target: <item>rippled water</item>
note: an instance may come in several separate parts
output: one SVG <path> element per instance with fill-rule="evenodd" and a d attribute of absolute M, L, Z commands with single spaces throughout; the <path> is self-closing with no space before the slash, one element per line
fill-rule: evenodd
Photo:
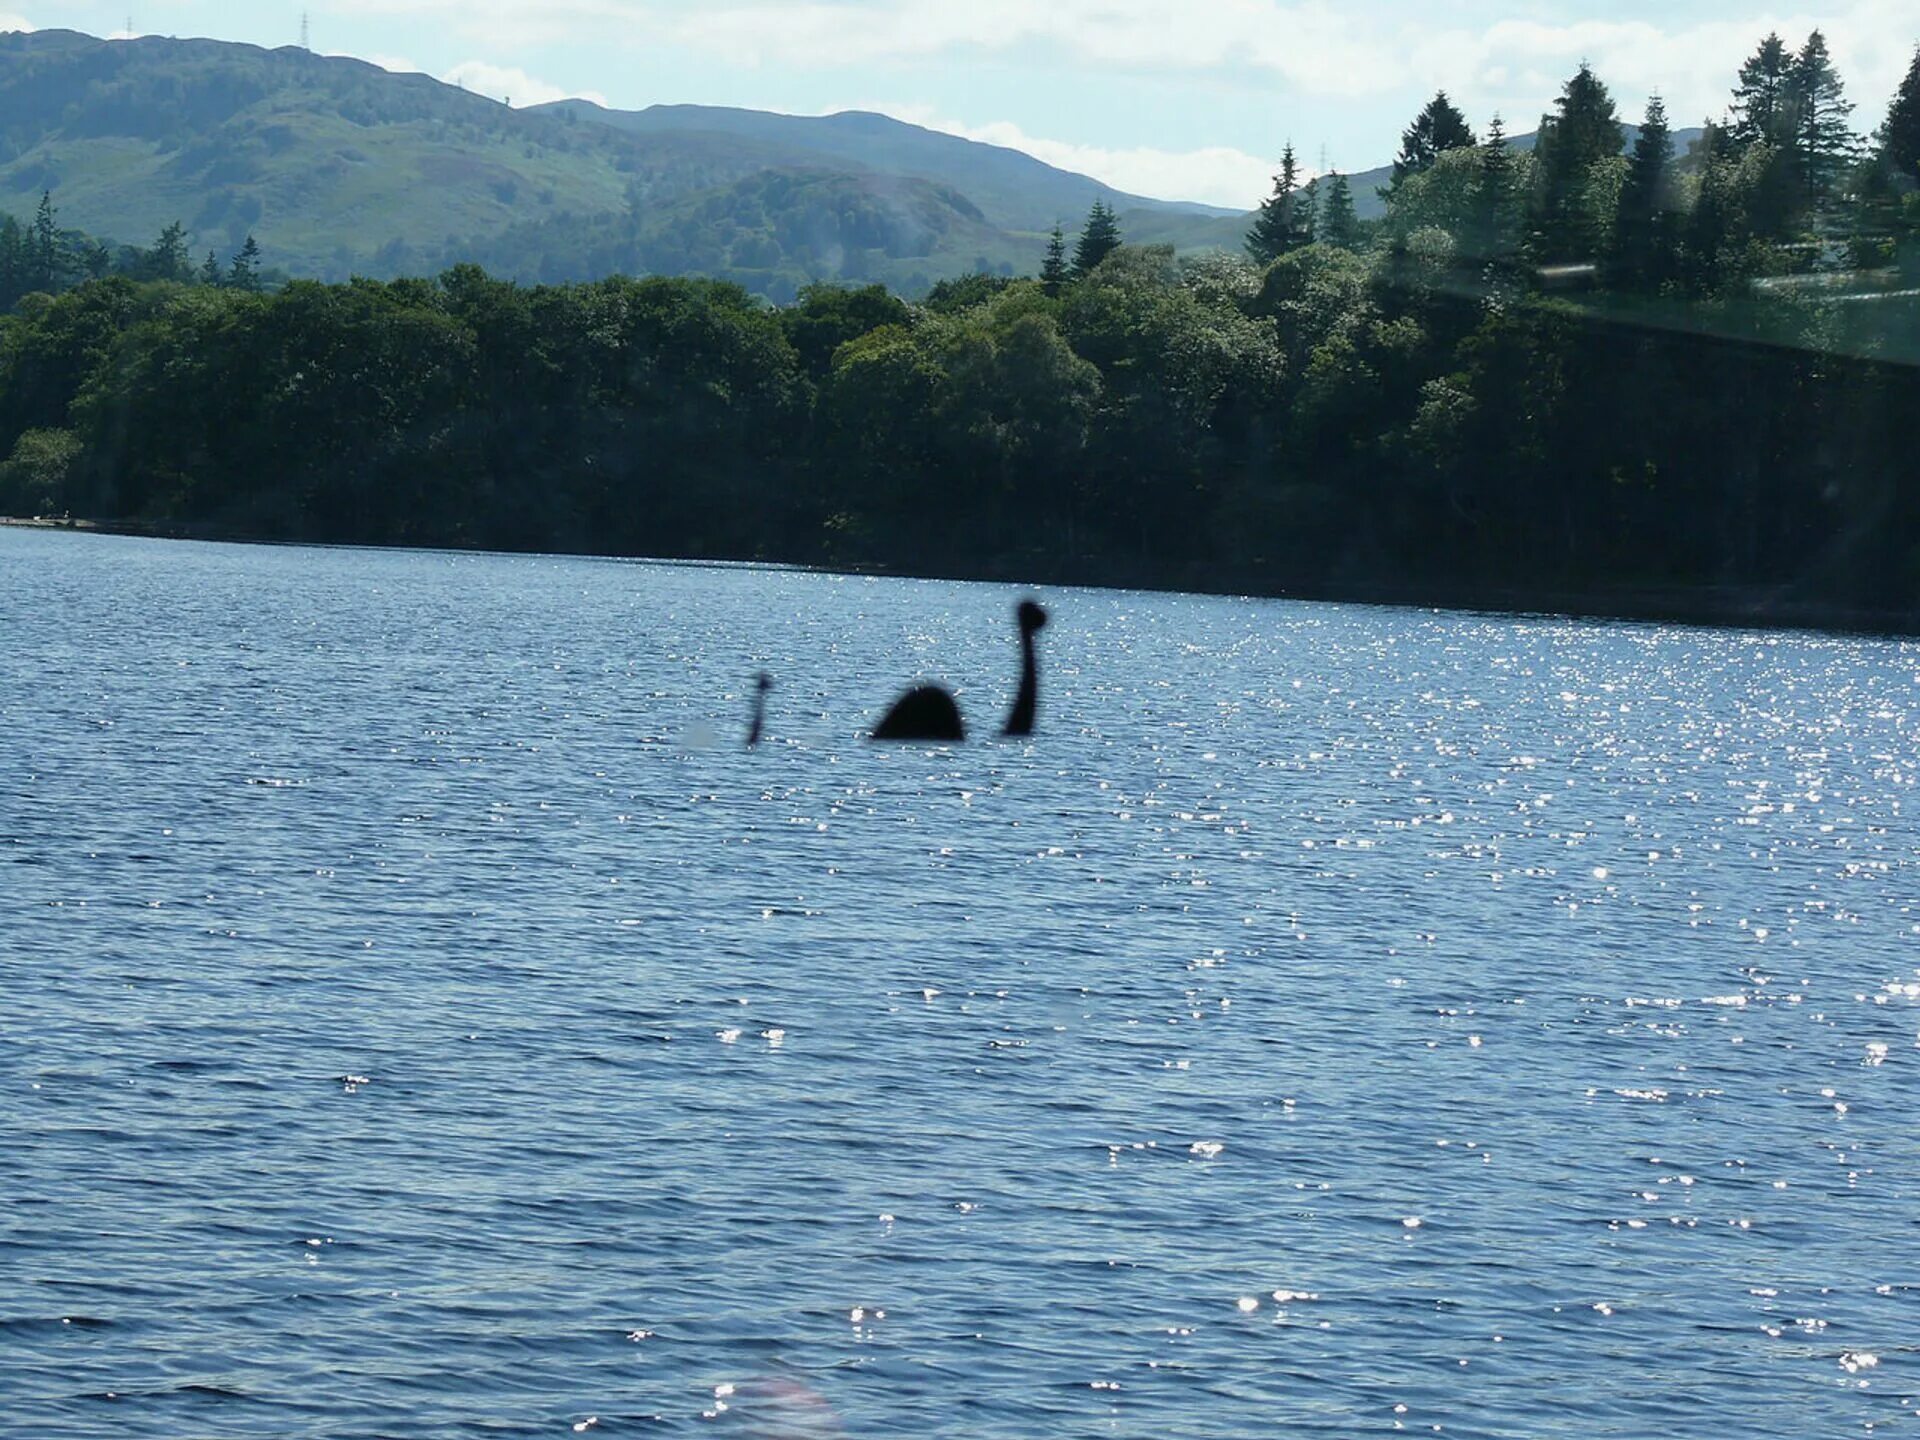
<path fill-rule="evenodd" d="M 1920 752 L 1920 646 L 1878 642 L 1097 592 L 1052 593 L 1037 739 L 878 750 L 858 738 L 895 689 L 921 674 L 953 683 L 978 735 L 992 733 L 1014 681 L 1009 592 L 989 588 L 549 559 L 219 547 L 0 531 L 0 1432 L 10 1437 L 712 1435 L 970 1437 L 1839 1435 L 1920 1425 Z M 754 672 L 777 675 L 764 748 L 739 748 Z"/>

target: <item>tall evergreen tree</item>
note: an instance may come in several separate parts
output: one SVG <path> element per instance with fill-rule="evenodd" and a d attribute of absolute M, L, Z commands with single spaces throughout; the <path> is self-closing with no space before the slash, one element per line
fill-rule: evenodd
<path fill-rule="evenodd" d="M 233 257 L 227 282 L 231 288 L 243 291 L 258 291 L 261 286 L 259 271 L 260 249 L 254 236 L 248 234 L 242 247 Z"/>
<path fill-rule="evenodd" d="M 1650 98 L 1633 150 L 1627 175 L 1620 192 L 1609 269 L 1617 283 L 1636 288 L 1658 288 L 1671 274 L 1673 196 L 1672 183 L 1673 138 L 1662 99 L 1657 95 Z"/>
<path fill-rule="evenodd" d="M 1467 223 L 1462 238 L 1462 247 L 1468 260 L 1482 265 L 1511 263 L 1519 248 L 1519 222 L 1520 200 L 1517 192 L 1515 156 L 1506 137 L 1502 118 L 1497 114 L 1490 124 L 1487 140 L 1481 151 L 1480 171 L 1475 181 Z"/>
<path fill-rule="evenodd" d="M 1315 226 L 1315 237 L 1325 243 L 1350 250 L 1358 247 L 1361 232 L 1349 182 L 1345 175 L 1335 169 L 1326 179 L 1324 194 L 1320 195 Z M 1316 181 L 1316 193 L 1321 188 Z"/>
<path fill-rule="evenodd" d="M 1045 292 L 1050 296 L 1057 296 L 1070 278 L 1062 226 L 1056 225 L 1051 234 L 1040 275 Z"/>
<path fill-rule="evenodd" d="M 198 272 L 197 279 L 203 285 L 211 287 L 220 287 L 224 285 L 226 276 L 220 265 L 215 251 L 210 249 Z"/>
<path fill-rule="evenodd" d="M 10 309 L 28 289 L 27 278 L 30 266 L 28 237 L 24 229 L 12 215 L 0 215 L 0 311 Z"/>
<path fill-rule="evenodd" d="M 1394 161 L 1390 189 L 1397 189 L 1406 179 L 1431 169 L 1441 154 L 1452 149 L 1472 148 L 1478 142 L 1464 117 L 1443 90 L 1436 94 L 1403 135 L 1401 151 Z"/>
<path fill-rule="evenodd" d="M 1090 211 L 1076 248 L 1072 269 L 1075 277 L 1085 277 L 1122 243 L 1115 213 L 1102 199 L 1096 199 Z"/>
<path fill-rule="evenodd" d="M 1288 142 L 1283 152 L 1280 170 L 1275 176 L 1273 192 L 1258 210 L 1245 242 L 1248 253 L 1259 264 L 1265 265 L 1313 240 L 1312 198 L 1301 188 L 1294 147 Z"/>
<path fill-rule="evenodd" d="M 1795 155 L 1806 204 L 1817 208 L 1831 195 L 1845 169 L 1855 158 L 1857 143 L 1847 120 L 1855 107 L 1845 99 L 1843 85 L 1832 62 L 1822 32 L 1814 30 L 1794 60 L 1789 78 L 1791 128 L 1790 147 Z"/>
<path fill-rule="evenodd" d="M 1759 143 L 1782 145 L 1791 133 L 1791 78 L 1795 63 L 1778 33 L 1770 33 L 1740 69 L 1727 134 L 1733 144 L 1744 147 Z"/>
<path fill-rule="evenodd" d="M 1542 118 L 1536 149 L 1535 235 L 1538 260 L 1575 260 L 1593 258 L 1599 241 L 1585 210 L 1585 191 L 1594 164 L 1620 156 L 1624 135 L 1609 91 L 1584 61 L 1556 101 L 1556 113 Z"/>
<path fill-rule="evenodd" d="M 50 192 L 43 192 L 30 233 L 27 281 L 29 290 L 53 291 L 58 288 L 64 268 L 63 248 L 56 220 L 57 213 L 51 201 Z"/>
<path fill-rule="evenodd" d="M 154 246 L 141 256 L 140 267 L 143 277 L 163 281 L 184 281 L 191 278 L 192 268 L 183 226 L 177 221 L 168 225 L 156 240 Z"/>
<path fill-rule="evenodd" d="M 1881 158 L 1890 172 L 1911 184 L 1920 186 L 1920 50 L 1918 50 L 1897 93 L 1886 120 L 1878 134 Z"/>

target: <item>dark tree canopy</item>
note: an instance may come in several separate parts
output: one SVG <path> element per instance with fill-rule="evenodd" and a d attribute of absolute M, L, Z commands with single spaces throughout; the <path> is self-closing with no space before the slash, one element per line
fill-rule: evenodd
<path fill-rule="evenodd" d="M 1657 289 L 1670 276 L 1673 251 L 1673 213 L 1676 206 L 1672 170 L 1674 145 L 1663 100 L 1657 95 L 1650 98 L 1633 150 L 1620 194 L 1615 223 L 1611 266 L 1616 282 L 1630 288 Z"/>
<path fill-rule="evenodd" d="M 1739 71 L 1727 134 L 1740 147 L 1757 143 L 1779 144 L 1792 132 L 1791 85 L 1794 60 L 1778 33 L 1770 33 Z"/>
<path fill-rule="evenodd" d="M 1914 185 L 1920 185 L 1920 50 L 1917 50 L 1878 136 L 1881 156 L 1892 171 Z"/>
<path fill-rule="evenodd" d="M 1855 106 L 1845 99 L 1844 86 L 1832 62 L 1823 34 L 1815 29 L 1793 62 L 1789 86 L 1792 128 L 1789 145 L 1795 156 L 1808 205 L 1817 205 L 1835 185 L 1844 169 L 1852 163 L 1857 145 L 1848 120 Z"/>
<path fill-rule="evenodd" d="M 1335 169 L 1321 182 L 1315 182 L 1317 209 L 1314 234 L 1319 241 L 1348 249 L 1355 248 L 1360 242 L 1361 232 L 1349 181 L 1345 175 Z"/>
<path fill-rule="evenodd" d="M 1610 93 L 1585 62 L 1565 86 L 1554 113 L 1542 118 L 1536 150 L 1536 230 L 1541 260 L 1591 259 L 1597 247 L 1593 216 L 1585 211 L 1586 188 L 1594 165 L 1620 156 L 1625 136 Z"/>
<path fill-rule="evenodd" d="M 1040 277 L 1048 295 L 1056 297 L 1072 276 L 1067 261 L 1064 234 L 1061 226 L 1056 225 L 1051 233 Z"/>
<path fill-rule="evenodd" d="M 1314 221 L 1311 197 L 1302 189 L 1294 147 L 1289 142 L 1284 150 L 1272 193 L 1258 210 L 1245 242 L 1246 251 L 1257 263 L 1268 264 L 1293 250 L 1312 242 Z"/>
<path fill-rule="evenodd" d="M 1072 269 L 1075 276 L 1084 276 L 1094 270 L 1109 255 L 1121 245 L 1122 241 L 1116 215 L 1103 199 L 1097 199 L 1092 206 L 1076 247 Z"/>
<path fill-rule="evenodd" d="M 1443 90 L 1437 93 L 1403 134 L 1401 149 L 1393 164 L 1391 185 L 1396 187 L 1409 177 L 1431 169 L 1440 155 L 1450 150 L 1474 147 L 1478 141 L 1465 118 Z"/>

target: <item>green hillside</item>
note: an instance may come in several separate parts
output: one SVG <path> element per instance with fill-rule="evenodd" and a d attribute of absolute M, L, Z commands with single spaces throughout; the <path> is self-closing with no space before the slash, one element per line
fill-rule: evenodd
<path fill-rule="evenodd" d="M 724 133 L 807 153 L 819 164 L 849 166 L 905 178 L 924 179 L 963 192 L 993 225 L 1014 232 L 1046 232 L 1056 223 L 1075 224 L 1098 199 L 1122 213 L 1130 211 L 1196 218 L 1216 218 L 1239 213 L 1196 203 L 1168 202 L 1128 194 L 1089 177 L 1060 170 L 1018 150 L 963 139 L 874 113 L 852 111 L 808 118 L 726 107 L 664 105 L 633 112 L 609 110 L 582 100 L 565 100 L 543 108 L 637 134 Z"/>
<path fill-rule="evenodd" d="M 419 273 L 471 258 L 515 277 L 562 281 L 621 271 L 720 275 L 782 300 L 811 279 L 882 280 L 910 294 L 958 273 L 1033 271 L 1056 218 L 1072 227 L 1098 197 L 1190 244 L 1183 234 L 1239 227 L 1202 208 L 1139 199 L 1019 154 L 865 114 L 812 119 L 672 106 L 625 116 L 574 103 L 519 111 L 420 75 L 398 75 L 349 59 L 200 40 L 103 41 L 65 30 L 0 36 L 0 208 L 25 220 L 44 191 L 51 192 L 62 224 L 123 243 L 145 244 L 175 219 L 188 225 L 195 251 L 228 253 L 253 234 L 271 267 L 327 279 Z"/>

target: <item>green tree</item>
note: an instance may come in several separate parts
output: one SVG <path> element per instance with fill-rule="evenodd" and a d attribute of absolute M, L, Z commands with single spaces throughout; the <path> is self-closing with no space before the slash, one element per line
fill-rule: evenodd
<path fill-rule="evenodd" d="M 1743 147 L 1761 143 L 1779 146 L 1789 139 L 1793 128 L 1791 107 L 1794 60 L 1780 36 L 1771 32 L 1761 43 L 1755 54 L 1741 65 L 1726 133 L 1732 145 Z"/>
<path fill-rule="evenodd" d="M 0 311 L 8 310 L 27 292 L 30 267 L 30 249 L 27 233 L 12 215 L 0 216 Z"/>
<path fill-rule="evenodd" d="M 1462 114 L 1442 89 L 1437 93 L 1403 134 L 1401 150 L 1393 163 L 1390 189 L 1396 188 L 1408 178 L 1431 169 L 1439 156 L 1449 150 L 1474 147 L 1477 143 L 1475 135 Z"/>
<path fill-rule="evenodd" d="M 1856 158 L 1857 142 L 1848 122 L 1854 107 L 1844 96 L 1844 86 L 1832 62 L 1822 33 L 1815 29 L 1793 62 L 1789 79 L 1791 134 L 1789 144 L 1796 157 L 1806 206 L 1817 209 L 1829 199 L 1842 174 Z"/>
<path fill-rule="evenodd" d="M 1490 125 L 1486 142 L 1480 149 L 1478 173 L 1472 195 L 1467 223 L 1459 239 L 1465 256 L 1483 266 L 1510 267 L 1519 253 L 1522 201 L 1516 157 L 1506 137 L 1502 120 L 1497 114 Z"/>
<path fill-rule="evenodd" d="M 51 201 L 50 192 L 43 192 L 36 211 L 29 238 L 27 283 L 30 290 L 53 292 L 59 288 L 65 267 L 64 249 L 56 218 L 57 213 Z"/>
<path fill-rule="evenodd" d="M 1361 231 L 1348 178 L 1335 169 L 1326 179 L 1324 195 L 1320 195 L 1314 233 L 1321 242 L 1348 249 L 1356 248 L 1360 242 Z"/>
<path fill-rule="evenodd" d="M 1311 242 L 1313 237 L 1312 209 L 1309 197 L 1302 191 L 1294 148 L 1289 142 L 1284 149 L 1279 172 L 1275 175 L 1273 192 L 1258 210 L 1245 242 L 1247 252 L 1257 263 L 1268 264 L 1291 251 Z"/>
<path fill-rule="evenodd" d="M 829 373 L 834 353 L 844 343 L 885 325 L 907 325 L 911 316 L 905 304 L 878 284 L 857 289 L 818 281 L 803 288 L 795 304 L 779 312 L 783 330 L 803 366 L 817 382 Z"/>
<path fill-rule="evenodd" d="M 1070 278 L 1063 229 L 1057 224 L 1051 234 L 1040 274 L 1042 285 L 1049 296 L 1057 297 Z"/>
<path fill-rule="evenodd" d="M 1920 51 L 1918 49 L 1878 134 L 1879 153 L 1884 165 L 1906 184 L 1920 186 Z"/>
<path fill-rule="evenodd" d="M 260 249 L 254 236 L 249 234 L 241 248 L 232 259 L 226 282 L 230 288 L 244 292 L 256 292 L 261 288 L 260 267 Z"/>
<path fill-rule="evenodd" d="M 1096 199 L 1092 206 L 1076 247 L 1072 269 L 1075 277 L 1084 277 L 1092 271 L 1122 243 L 1116 215 L 1103 199 Z"/>
<path fill-rule="evenodd" d="M 1591 172 L 1598 163 L 1617 159 L 1623 148 L 1623 133 L 1610 93 L 1585 62 L 1565 85 L 1554 114 L 1542 118 L 1536 150 L 1534 212 L 1536 259 L 1543 261 L 1587 260 L 1597 255 L 1603 239 L 1589 205 Z"/>
<path fill-rule="evenodd" d="M 225 284 L 226 276 L 219 263 L 216 252 L 210 249 L 197 274 L 197 281 L 204 286 L 218 288 Z"/>
<path fill-rule="evenodd" d="M 168 225 L 161 233 L 151 248 L 140 255 L 139 272 L 141 278 L 165 281 L 184 282 L 193 278 L 184 226 L 177 221 Z"/>
<path fill-rule="evenodd" d="M 1673 140 L 1663 101 L 1657 94 L 1649 100 L 1620 193 L 1608 269 L 1613 281 L 1630 288 L 1657 289 L 1671 276 L 1673 247 L 1672 215 L 1675 208 L 1672 180 Z"/>

